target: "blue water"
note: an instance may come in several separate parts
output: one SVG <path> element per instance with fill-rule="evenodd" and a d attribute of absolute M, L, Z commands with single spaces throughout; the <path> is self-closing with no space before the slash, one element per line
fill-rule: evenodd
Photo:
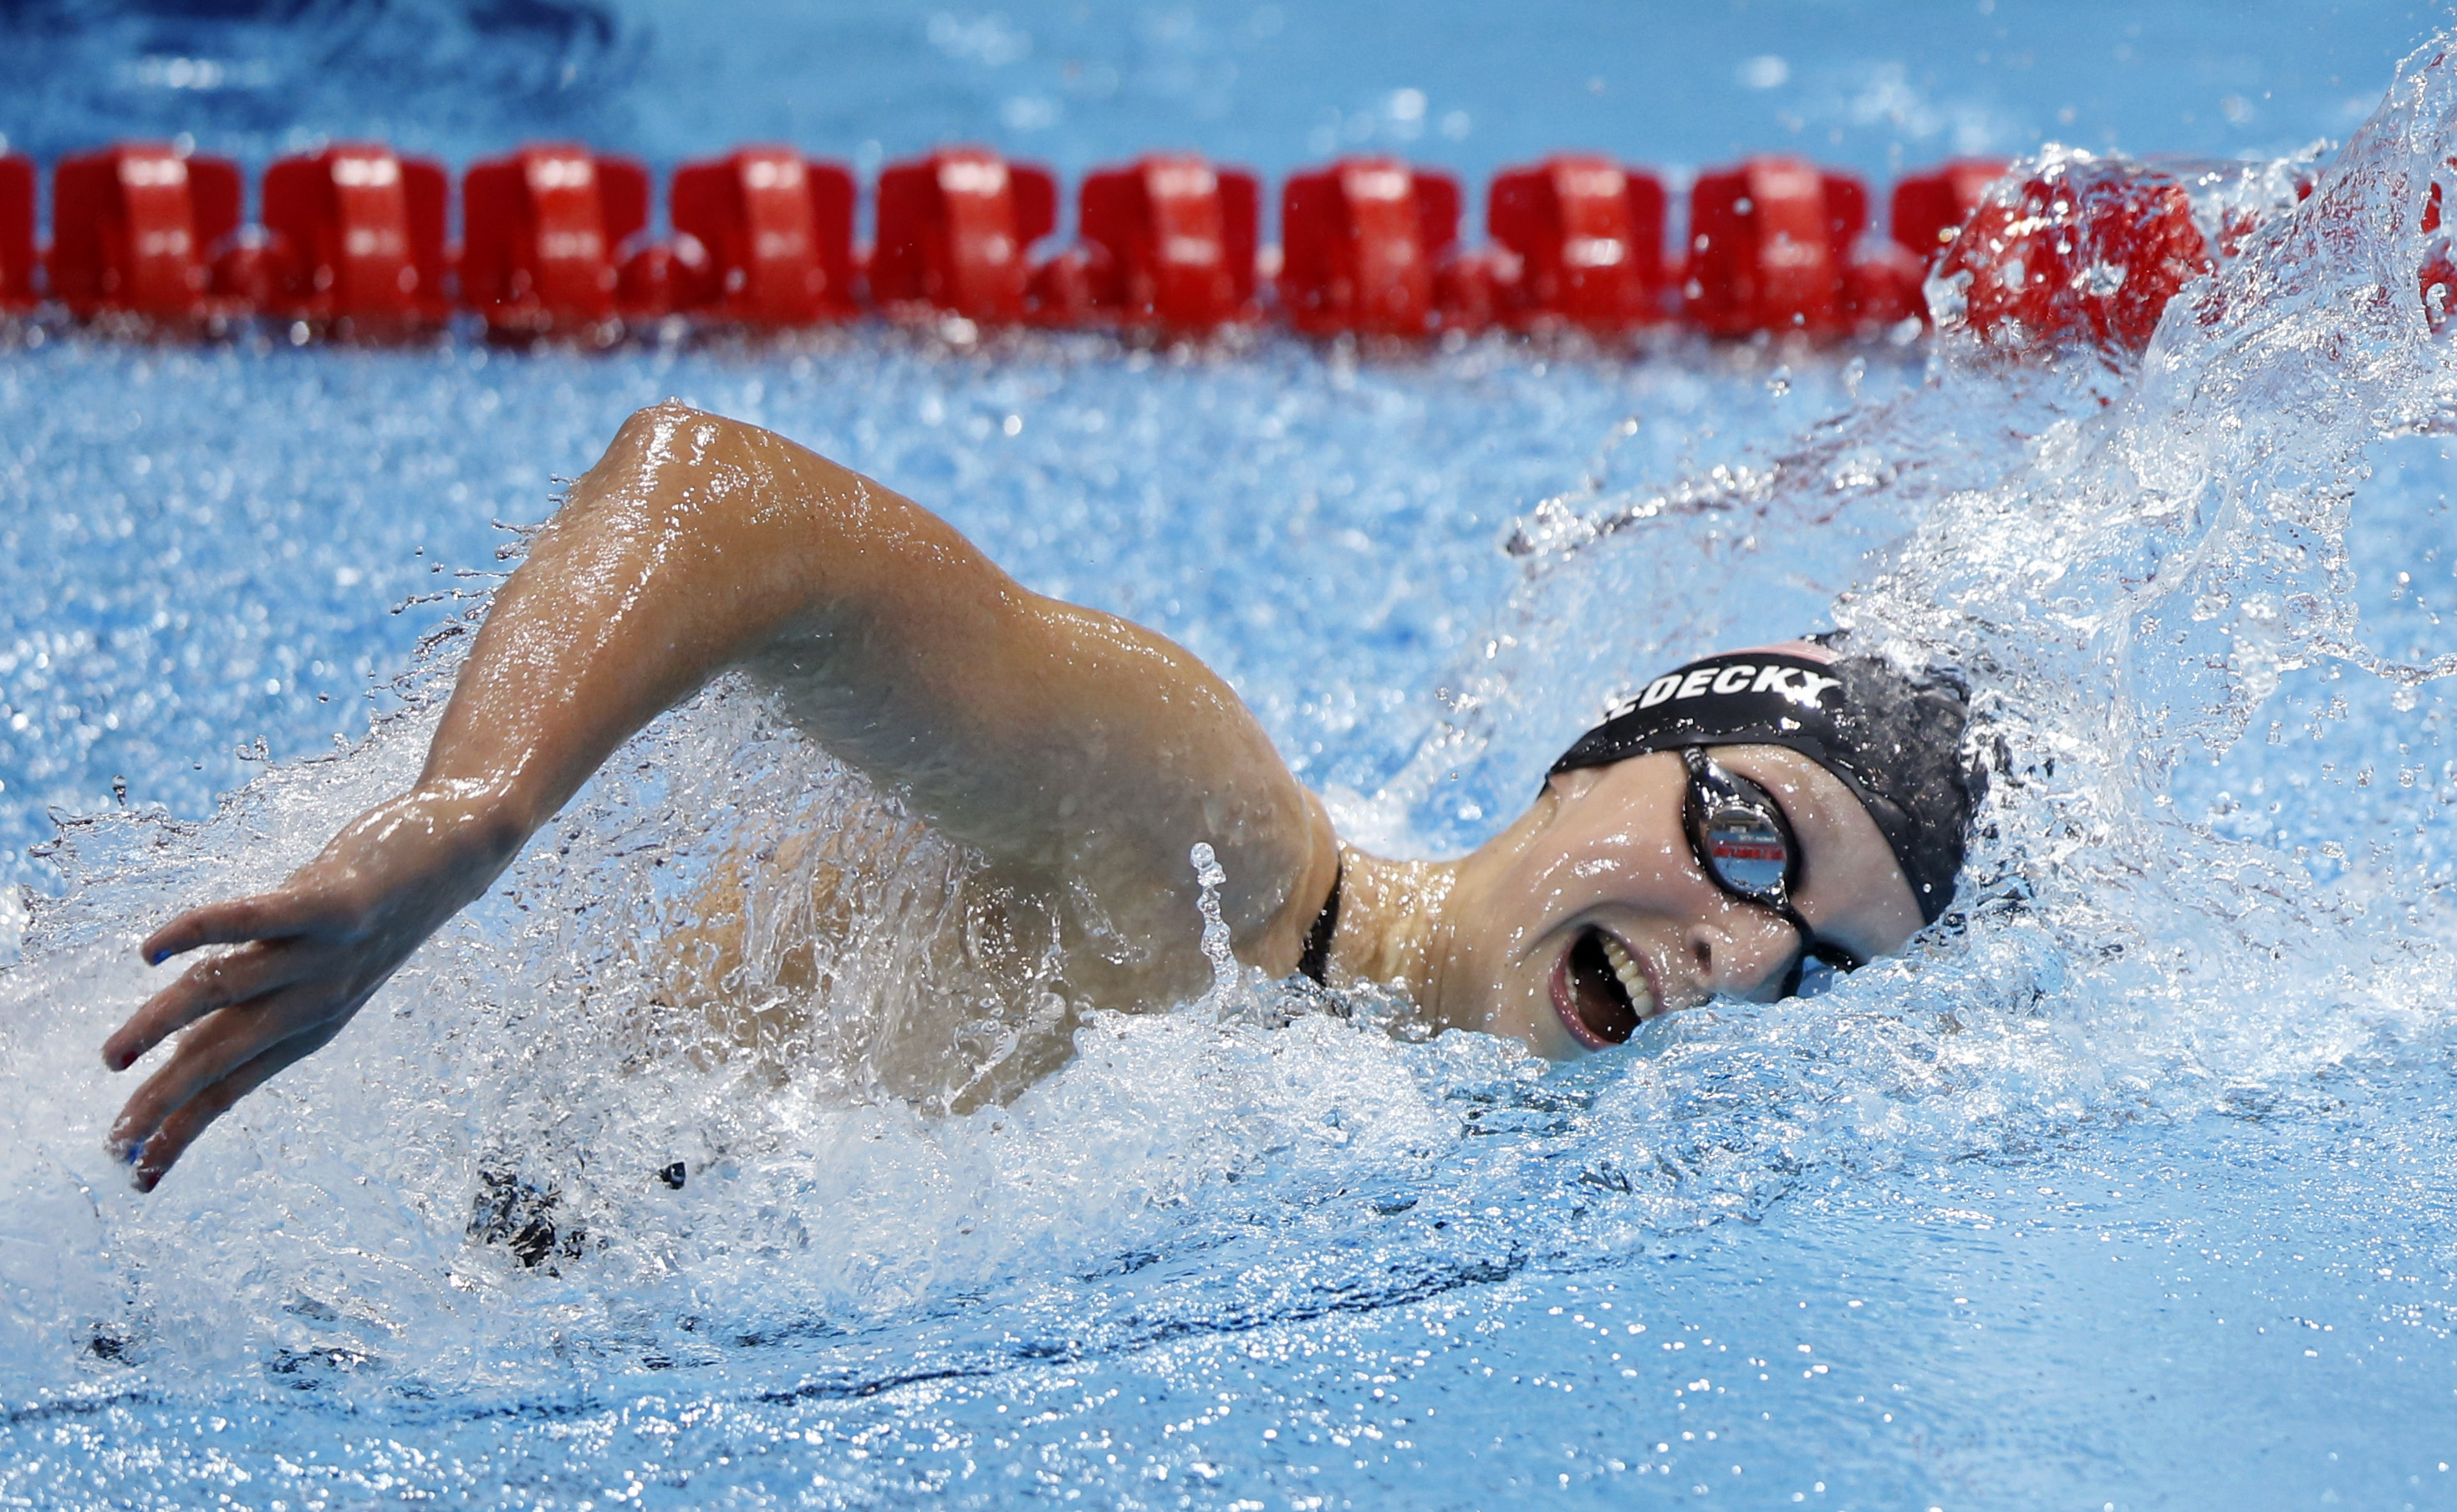
<path fill-rule="evenodd" d="M 2419 67 L 2383 107 L 2392 64 L 2431 24 L 2404 14 L 2027 9 L 1902 18 L 1830 8 L 1390 20 L 1300 8 L 757 17 L 791 42 L 618 9 L 333 7 L 287 30 L 188 5 L 67 31 L 64 7 L 10 7 L 11 138 L 49 153 L 113 112 L 258 155 L 292 132 L 374 130 L 465 156 L 531 130 L 584 131 L 666 159 L 780 131 L 849 155 L 957 133 L 1082 163 L 1176 139 L 1281 169 L 1339 139 L 1410 143 L 1470 171 L 1583 137 L 1675 164 L 1841 129 L 1827 154 L 1869 168 L 2058 135 L 2087 146 L 2282 153 L 2380 117 L 2314 200 L 2173 317 L 2140 364 L 2004 365 L 1944 342 L 1819 354 L 1672 341 L 1636 361 L 1496 343 L 1378 362 L 1290 344 L 1146 356 L 1070 337 L 959 352 L 869 329 L 773 348 L 537 357 L 103 346 L 53 331 L 0 350 L 0 820 L 15 851 L 73 812 L 67 849 L 14 865 L 38 903 L 0 991 L 0 1493 L 36 1505 L 606 1505 L 1600 1506 L 1672 1501 L 1837 1507 L 2457 1506 L 2456 753 L 2449 746 L 2457 364 L 2412 300 L 2419 176 L 2457 147 L 2457 82 Z M 962 895 L 963 866 L 726 685 L 653 727 L 331 1047 L 217 1127 L 160 1194 L 134 1197 L 99 1151 L 121 1090 L 93 1049 L 146 989 L 132 943 L 179 903 L 270 881 L 416 768 L 439 688 L 500 557 L 631 407 L 671 395 L 778 427 L 938 506 L 1029 583 L 1152 623 L 1223 669 L 1352 833 L 1405 849 L 1456 850 L 1508 818 L 1540 762 L 1616 688 L 1686 652 L 1838 621 L 1962 661 L 2008 746 L 1964 918 L 1818 998 L 1680 1014 L 1626 1051 L 1555 1069 L 1482 1036 L 1414 1034 L 1403 1005 L 1360 1000 L 1344 1018 L 1240 980 L 1167 1013 L 1088 1022 L 1067 1065 L 1006 1102 L 955 1112 L 885 1073 L 903 1029 L 958 994 L 884 952 L 834 994 L 787 1079 L 677 1052 L 636 948 L 677 925 L 671 883 L 741 836 L 823 824 L 898 863 L 919 907 Z M 483 1170 L 555 1184 L 576 1252 L 534 1270 L 467 1234 Z M 1895 79 L 1943 104 L 1853 124 L 1831 105 Z M 859 938 L 894 945 L 906 912 L 881 905 Z"/>
<path fill-rule="evenodd" d="M 2047 140 L 2138 153 L 2277 153 L 2348 135 L 2377 102 L 2390 67 L 2434 24 L 2426 5 L 2190 0 L 2155 6 L 1992 0 L 1911 7 L 1750 0 L 1656 6 L 1562 3 L 1437 7 L 1094 1 L 973 7 L 727 0 L 679 12 L 650 0 L 529 0 L 491 7 L 439 0 L 357 0 L 321 7 L 219 0 L 13 0 L 1 14 L 17 45 L 0 53 L 0 134 L 43 156 L 133 130 L 192 133 L 202 147 L 264 156 L 324 134 L 371 134 L 464 161 L 526 133 L 568 133 L 668 162 L 750 139 L 786 138 L 868 167 L 948 137 L 984 141 L 1074 174 L 1160 145 L 1191 146 L 1277 175 L 1343 148 L 1396 149 L 1481 179 L 1497 167 L 1571 147 L 1609 150 L 1675 170 L 1706 167 L 1742 153 L 1795 148 L 1881 177 L 1957 153 L 2018 153 Z"/>

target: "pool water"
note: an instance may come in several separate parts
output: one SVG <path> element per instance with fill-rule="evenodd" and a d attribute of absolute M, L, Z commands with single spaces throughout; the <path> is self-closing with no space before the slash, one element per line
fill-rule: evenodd
<path fill-rule="evenodd" d="M 109 346 L 53 333 L 0 352 L 1 815 L 31 911 L 0 989 L 0 1490 L 30 1504 L 1455 1507 L 1692 1502 L 1833 1507 L 2457 1505 L 2457 913 L 2452 353 L 2415 299 L 2420 185 L 2457 147 L 2457 81 L 2426 48 L 2308 202 L 2174 311 L 2138 363 L 2008 364 L 1958 343 L 1803 353 L 1667 340 L 1637 360 L 1497 341 L 1384 360 L 1269 338 L 1211 351 L 1128 353 L 1095 337 L 1015 337 L 976 352 L 869 328 L 787 344 L 578 355 Z M 135 1197 L 100 1148 L 123 1089 L 94 1047 L 148 989 L 133 942 L 177 906 L 275 881 L 360 808 L 407 781 L 492 574 L 629 410 L 671 395 L 778 428 L 936 506 L 1030 584 L 1150 623 L 1222 669 L 1355 837 L 1454 853 L 1511 817 L 1541 764 L 1614 693 L 1683 655 L 1829 623 L 1965 666 L 2004 748 L 1962 909 L 1907 953 L 1800 1001 L 1681 1013 L 1621 1051 L 1554 1068 L 1487 1036 L 1420 1033 L 1399 1003 L 1321 999 L 1233 973 L 1167 1013 L 1088 1018 L 1067 1064 L 1008 1100 L 955 1112 L 883 1085 L 878 1065 L 917 1012 L 974 989 L 855 952 L 791 1076 L 675 1047 L 642 960 L 713 854 L 787 824 L 824 826 L 901 868 L 863 918 L 869 946 L 961 890 L 964 866 L 726 683 L 648 730 L 329 1048 L 223 1120 L 158 1194 Z M 924 32 L 964 70 L 1040 67 L 980 15 Z M 669 65 L 612 11 L 598 52 L 650 79 Z"/>

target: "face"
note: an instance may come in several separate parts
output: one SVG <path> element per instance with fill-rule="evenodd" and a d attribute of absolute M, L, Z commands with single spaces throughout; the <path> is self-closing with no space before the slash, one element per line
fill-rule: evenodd
<path fill-rule="evenodd" d="M 1430 995 L 1443 1022 L 1517 1037 L 1547 1056 L 1565 1058 L 1607 1046 L 1614 1030 L 1721 995 L 1765 1001 L 1775 997 L 1804 946 L 1800 934 L 1770 909 L 1724 893 L 1702 872 L 1683 829 L 1687 772 L 1679 753 L 1663 752 L 1555 776 L 1530 812 L 1463 863 L 1445 912 L 1447 934 L 1434 960 Z M 1728 770 L 1756 782 L 1779 803 L 1800 845 L 1803 862 L 1791 901 L 1819 936 L 1868 959 L 1900 948 L 1922 925 L 1914 896 L 1874 822 L 1840 780 L 1804 756 L 1773 746 L 1735 746 L 1709 752 Z"/>

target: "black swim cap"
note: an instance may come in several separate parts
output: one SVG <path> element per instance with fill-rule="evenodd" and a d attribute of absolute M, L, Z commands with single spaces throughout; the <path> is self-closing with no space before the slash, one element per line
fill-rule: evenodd
<path fill-rule="evenodd" d="M 1968 714 L 1965 690 L 1943 676 L 1911 678 L 1876 658 L 1838 655 L 1840 632 L 1807 644 L 1717 655 L 1694 662 L 1654 680 L 1570 747 L 1550 768 L 1552 773 L 1609 765 L 1633 756 L 1705 746 L 1771 745 L 1794 750 L 1820 764 L 1849 787 L 1884 835 L 1918 902 L 1924 923 L 1934 923 L 1951 898 L 1973 801 L 1972 782 L 1960 750 Z"/>

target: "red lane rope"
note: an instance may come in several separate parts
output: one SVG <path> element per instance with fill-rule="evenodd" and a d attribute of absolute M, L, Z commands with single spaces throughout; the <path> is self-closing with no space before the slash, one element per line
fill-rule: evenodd
<path fill-rule="evenodd" d="M 294 339 L 398 339 L 437 332 L 467 311 L 495 337 L 610 343 L 626 330 L 671 322 L 777 330 L 864 317 L 1195 336 L 1226 326 L 1275 321 L 1308 336 L 1432 337 L 1450 332 L 1578 330 L 1604 338 L 1672 323 L 1727 338 L 1790 332 L 1820 339 L 1903 330 L 1929 317 L 1923 280 L 1942 273 L 1962 303 L 1955 317 L 2000 346 L 2076 338 L 2137 349 L 2175 290 L 2215 261 L 2183 185 L 2158 169 L 2081 159 L 1999 185 L 2005 164 L 1958 159 L 1893 185 L 1888 236 L 1871 236 L 1867 185 L 1793 156 L 1764 156 L 1699 176 L 1689 192 L 1686 244 L 1666 248 L 1667 193 L 1655 174 L 1597 154 L 1561 154 L 1498 174 L 1488 188 L 1485 247 L 1460 244 L 1461 189 L 1453 175 L 1389 157 L 1355 156 L 1294 174 L 1281 188 L 1281 245 L 1259 245 L 1262 186 L 1253 174 L 1185 153 L 1154 154 L 1089 175 L 1080 188 L 1077 244 L 1035 256 L 1057 224 L 1059 183 L 1047 170 L 980 148 L 948 148 L 883 169 L 875 186 L 876 242 L 855 245 L 856 176 L 783 147 L 752 147 L 679 168 L 665 190 L 671 235 L 650 235 L 652 179 L 643 164 L 572 144 L 536 144 L 469 166 L 459 183 L 462 241 L 447 243 L 452 185 L 444 166 L 376 144 L 341 144 L 274 162 L 259 184 L 259 221 L 244 223 L 245 180 L 232 160 L 131 141 L 62 159 L 51 174 L 52 241 L 36 247 L 38 173 L 25 157 L 0 157 L 0 310 L 60 308 L 78 320 L 205 335 L 252 318 L 286 323 Z"/>

